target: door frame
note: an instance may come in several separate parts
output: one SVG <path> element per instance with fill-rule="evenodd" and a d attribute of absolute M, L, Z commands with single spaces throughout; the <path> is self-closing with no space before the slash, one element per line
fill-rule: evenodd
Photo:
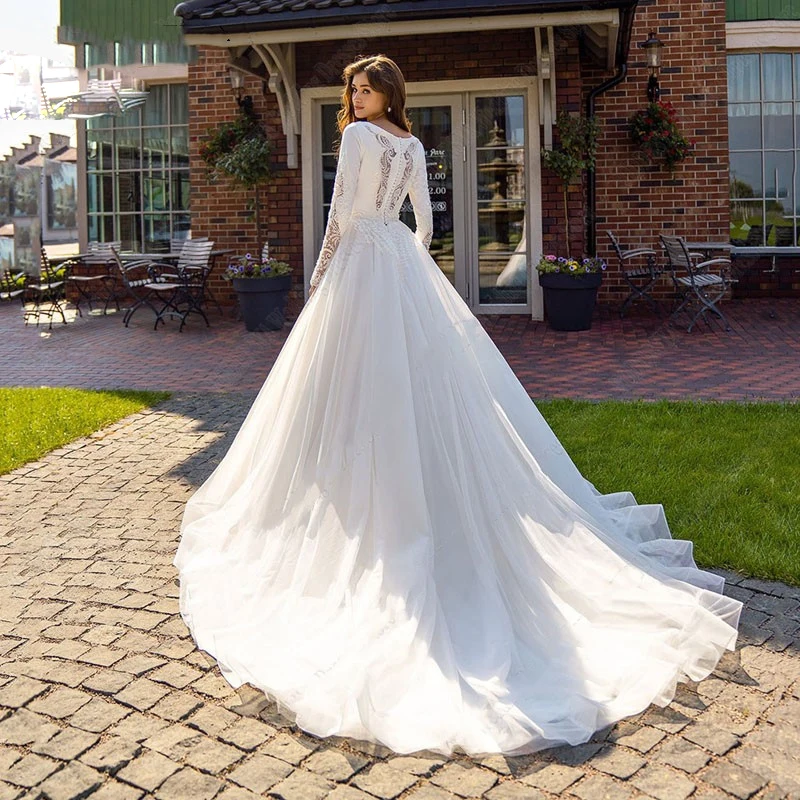
<path fill-rule="evenodd" d="M 532 319 L 543 320 L 543 304 L 542 293 L 533 264 L 533 255 L 542 252 L 542 211 L 540 153 L 540 131 L 536 77 L 499 76 L 491 79 L 475 79 L 407 82 L 407 106 L 423 105 L 419 100 L 425 99 L 425 104 L 445 103 L 448 95 L 472 93 L 479 95 L 518 93 L 525 94 L 527 133 L 525 152 L 527 193 L 526 220 L 528 276 L 528 305 L 493 307 L 485 304 L 478 311 L 477 292 L 471 289 L 469 304 L 474 313 L 530 313 Z M 319 212 L 322 206 L 322 166 L 318 155 L 321 151 L 321 105 L 340 102 L 341 86 L 301 87 L 301 157 L 304 296 L 307 300 L 308 285 L 317 257 L 317 245 L 324 233 L 323 215 Z M 455 251 L 471 261 L 470 270 L 461 270 L 462 274 L 477 272 L 477 253 L 462 252 L 474 242 L 473 225 L 462 206 L 459 222 L 454 207 L 454 237 L 463 224 L 464 234 Z M 462 148 L 472 148 L 474 139 L 474 115 L 462 113 Z M 478 179 L 469 175 L 463 189 L 475 193 L 476 187 L 470 188 L 469 183 Z M 457 157 L 455 144 L 458 119 L 454 118 L 454 165 Z M 464 298 L 466 286 L 457 286 L 457 290 Z"/>

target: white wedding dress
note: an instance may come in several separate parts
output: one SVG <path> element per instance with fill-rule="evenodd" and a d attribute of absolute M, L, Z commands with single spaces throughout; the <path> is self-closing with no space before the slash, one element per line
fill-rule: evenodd
<path fill-rule="evenodd" d="M 741 603 L 722 595 L 723 579 L 695 567 L 691 542 L 671 539 L 661 504 L 639 505 L 628 491 L 602 495 L 581 475 L 496 347 L 428 253 L 432 227 L 424 147 L 416 137 L 398 137 L 364 121 L 349 124 L 343 135 L 327 230 L 311 283 L 318 287 L 298 317 L 228 453 L 186 505 L 175 563 L 181 574 L 181 613 L 200 647 L 216 658 L 226 679 L 235 687 L 246 682 L 267 692 L 300 728 L 318 736 L 336 735 L 377 741 L 400 753 L 419 750 L 524 753 L 563 743 L 584 743 L 598 728 L 672 698 L 678 681 L 703 679 L 735 642 Z M 415 208 L 416 234 L 397 218 L 407 192 Z"/>

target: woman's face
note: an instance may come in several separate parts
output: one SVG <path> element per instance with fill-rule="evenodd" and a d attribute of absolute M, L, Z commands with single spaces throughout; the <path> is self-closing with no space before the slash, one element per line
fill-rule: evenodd
<path fill-rule="evenodd" d="M 386 110 L 387 104 L 386 95 L 372 88 L 369 83 L 365 72 L 354 74 L 352 86 L 352 96 L 355 114 L 358 119 L 371 119 L 379 116 Z"/>

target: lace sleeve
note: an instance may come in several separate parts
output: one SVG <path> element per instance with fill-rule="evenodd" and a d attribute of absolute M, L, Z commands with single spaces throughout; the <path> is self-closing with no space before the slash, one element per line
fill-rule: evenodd
<path fill-rule="evenodd" d="M 416 225 L 415 237 L 429 250 L 433 231 L 432 212 L 428 183 L 426 154 L 424 146 L 418 141 L 417 156 L 417 164 L 409 183 L 409 195 L 413 206 Z"/>
<path fill-rule="evenodd" d="M 356 129 L 356 123 L 351 123 L 343 130 L 331 202 L 326 228 L 320 253 L 310 279 L 309 298 L 319 284 L 335 252 L 350 218 L 354 201 L 361 158 L 361 147 Z"/>

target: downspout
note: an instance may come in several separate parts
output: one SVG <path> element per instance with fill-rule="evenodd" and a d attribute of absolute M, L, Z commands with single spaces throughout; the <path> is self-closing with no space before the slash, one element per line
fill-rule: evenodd
<path fill-rule="evenodd" d="M 590 256 L 596 256 L 596 181 L 595 168 L 587 171 L 587 220 L 588 224 L 587 239 L 587 249 Z M 628 70 L 627 63 L 622 63 L 614 76 L 592 90 L 587 97 L 586 113 L 588 118 L 593 118 L 595 114 L 595 98 L 612 88 L 626 78 Z"/>
<path fill-rule="evenodd" d="M 595 117 L 595 102 L 596 98 L 621 82 L 627 75 L 628 69 L 627 60 L 634 19 L 638 0 L 636 0 L 624 11 L 624 18 L 621 25 L 621 36 L 618 42 L 617 57 L 621 62 L 614 76 L 593 89 L 588 95 L 586 103 L 586 115 L 590 118 Z M 595 256 L 597 240 L 596 225 L 596 180 L 595 169 L 590 169 L 587 175 L 587 247 L 589 255 Z"/>

